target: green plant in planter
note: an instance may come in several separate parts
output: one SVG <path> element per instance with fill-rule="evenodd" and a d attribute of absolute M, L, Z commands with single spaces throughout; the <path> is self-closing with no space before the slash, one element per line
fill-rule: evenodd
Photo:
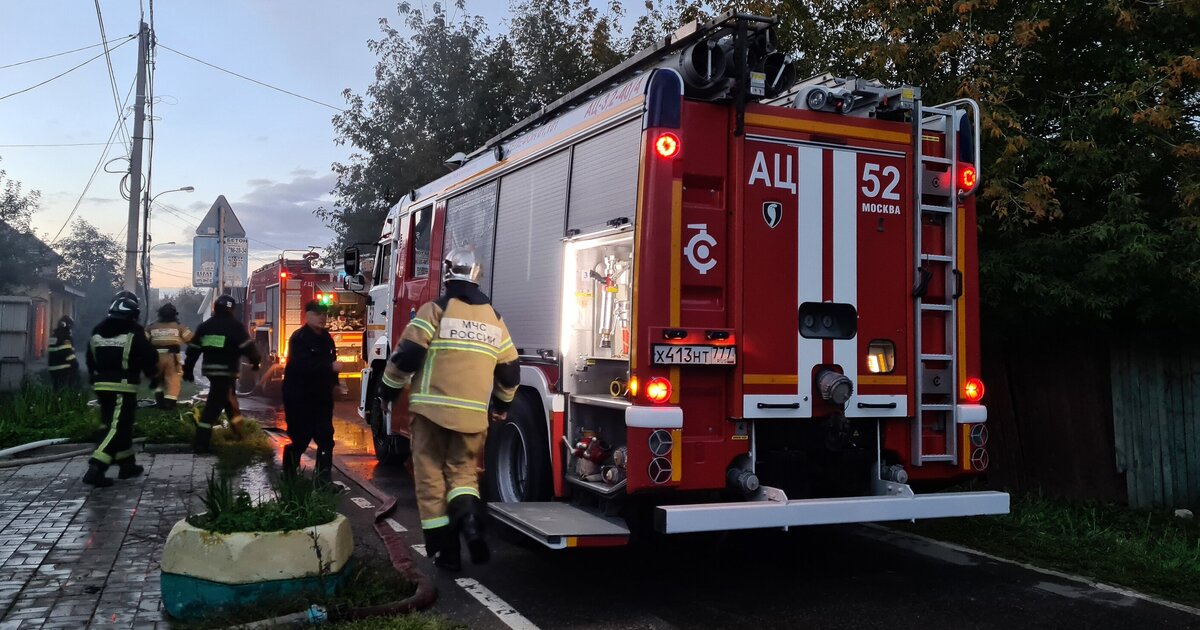
<path fill-rule="evenodd" d="M 192 619 L 257 604 L 275 598 L 293 598 L 314 595 L 331 596 L 338 592 L 349 573 L 353 540 L 349 521 L 336 512 L 336 494 L 330 487 L 303 477 L 289 477 L 273 481 L 270 498 L 255 502 L 247 491 L 235 487 L 233 480 L 214 471 L 209 477 L 201 500 L 206 511 L 177 522 L 168 536 L 161 561 L 163 602 L 169 614 L 178 619 Z"/>
<path fill-rule="evenodd" d="M 188 522 L 197 527 L 218 533 L 266 531 L 291 531 L 328 523 L 336 517 L 336 490 L 304 476 L 283 476 L 272 484 L 273 498 L 255 504 L 246 490 L 235 490 L 231 479 L 213 472 L 208 478 L 206 492 L 201 498 L 205 513 L 189 517 Z"/>

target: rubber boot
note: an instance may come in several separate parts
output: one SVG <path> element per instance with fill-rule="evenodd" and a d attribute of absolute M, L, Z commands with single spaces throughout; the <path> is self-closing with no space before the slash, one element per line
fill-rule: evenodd
<path fill-rule="evenodd" d="M 196 454 L 208 454 L 210 450 L 212 430 L 198 427 L 194 435 L 193 442 L 193 452 Z"/>
<path fill-rule="evenodd" d="M 168 410 L 172 410 L 176 409 L 177 405 L 177 399 L 164 398 L 162 404 L 162 408 Z"/>
<path fill-rule="evenodd" d="M 472 563 L 481 564 L 488 562 L 490 558 L 490 550 L 485 539 L 484 516 L 483 511 L 484 505 L 480 498 L 472 495 L 460 495 L 448 503 L 448 509 L 452 524 L 467 545 Z"/>
<path fill-rule="evenodd" d="M 315 478 L 317 482 L 327 486 L 331 484 L 332 459 L 333 455 L 331 450 L 318 450 L 316 454 L 315 469 Z"/>
<path fill-rule="evenodd" d="M 285 476 L 296 477 L 299 473 L 301 456 L 301 452 L 291 444 L 283 448 L 282 463 L 283 473 Z"/>
<path fill-rule="evenodd" d="M 119 463 L 118 475 L 118 479 L 130 479 L 142 475 L 144 471 L 143 466 L 136 464 L 133 458 L 129 459 Z"/>
<path fill-rule="evenodd" d="M 85 483 L 97 487 L 108 487 L 113 485 L 113 480 L 106 477 L 107 466 L 95 461 L 89 461 L 89 468 L 81 480 Z"/>
<path fill-rule="evenodd" d="M 461 570 L 461 549 L 455 528 L 451 525 L 445 525 L 440 527 L 422 530 L 425 539 L 427 556 L 433 560 L 434 565 L 441 569 L 455 572 Z"/>
<path fill-rule="evenodd" d="M 165 398 L 165 394 L 161 391 L 155 391 L 156 408 L 163 409 L 167 409 L 167 399 Z"/>

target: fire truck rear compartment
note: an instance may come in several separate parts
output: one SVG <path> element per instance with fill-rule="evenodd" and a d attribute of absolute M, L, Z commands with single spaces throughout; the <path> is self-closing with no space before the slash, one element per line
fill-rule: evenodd
<path fill-rule="evenodd" d="M 867 496 L 871 494 L 872 469 L 876 461 L 876 420 L 851 420 L 839 415 L 826 418 L 800 422 L 786 421 L 757 421 L 754 428 L 756 448 L 754 469 L 762 485 L 782 489 L 789 497 L 806 498 Z"/>

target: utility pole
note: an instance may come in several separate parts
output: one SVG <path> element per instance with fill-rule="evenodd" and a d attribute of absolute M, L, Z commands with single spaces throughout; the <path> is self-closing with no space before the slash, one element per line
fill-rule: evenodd
<path fill-rule="evenodd" d="M 129 213 L 124 282 L 124 290 L 137 293 L 137 267 L 139 211 L 142 194 L 141 170 L 142 156 L 143 132 L 145 117 L 146 93 L 146 80 L 150 33 L 147 23 L 141 22 L 139 33 L 139 45 L 133 140 L 130 161 L 130 184 Z"/>
<path fill-rule="evenodd" d="M 218 209 L 218 243 L 217 266 L 218 271 L 217 280 L 216 296 L 214 300 L 224 294 L 224 257 L 225 251 L 224 247 L 225 229 L 225 206 L 221 205 Z"/>

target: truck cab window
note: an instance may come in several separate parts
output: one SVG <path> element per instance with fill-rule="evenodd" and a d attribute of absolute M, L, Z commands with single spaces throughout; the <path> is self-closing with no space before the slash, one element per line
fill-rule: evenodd
<path fill-rule="evenodd" d="M 374 269 L 372 275 L 372 284 L 378 284 L 384 282 L 387 277 L 386 272 L 390 262 L 391 246 L 390 242 L 387 244 L 379 244 L 376 249 Z"/>
<path fill-rule="evenodd" d="M 429 276 L 430 266 L 430 255 L 432 212 L 432 207 L 428 206 L 419 210 L 413 215 L 412 242 L 412 258 L 411 262 L 412 278 L 421 278 Z"/>

